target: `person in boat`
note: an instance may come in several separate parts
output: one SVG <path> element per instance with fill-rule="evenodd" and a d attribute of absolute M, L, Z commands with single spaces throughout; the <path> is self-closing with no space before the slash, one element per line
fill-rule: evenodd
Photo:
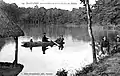
<path fill-rule="evenodd" d="M 33 38 L 31 36 L 30 38 L 30 42 L 33 42 Z M 30 48 L 30 49 L 32 53 L 32 45 Z"/>
<path fill-rule="evenodd" d="M 42 42 L 49 42 L 48 39 L 50 39 L 46 37 L 46 33 L 43 33 Z M 42 46 L 43 55 L 44 53 L 45 55 L 45 52 L 48 48 L 46 46 Z"/>
<path fill-rule="evenodd" d="M 30 41 L 31 42 L 33 42 L 33 38 L 31 36 Z"/>
<path fill-rule="evenodd" d="M 48 39 L 50 39 L 46 37 L 46 33 L 43 33 L 42 42 L 49 42 Z"/>
<path fill-rule="evenodd" d="M 61 36 L 55 41 L 59 44 L 58 48 L 59 46 L 59 50 L 63 50 L 64 46 L 63 47 L 64 41 L 63 35 L 59 35 Z"/>
<path fill-rule="evenodd" d="M 102 54 L 106 54 L 109 55 L 110 54 L 109 49 L 110 48 L 109 41 L 106 36 L 104 36 L 101 42 L 101 48 Z"/>

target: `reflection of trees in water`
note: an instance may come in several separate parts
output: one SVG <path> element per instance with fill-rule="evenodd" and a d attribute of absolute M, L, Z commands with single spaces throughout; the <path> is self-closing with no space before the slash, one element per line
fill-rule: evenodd
<path fill-rule="evenodd" d="M 48 36 L 51 38 L 56 38 L 60 36 L 58 35 L 62 35 L 61 34 L 65 36 L 63 37 L 66 37 L 71 36 L 73 40 L 77 40 L 90 41 L 89 35 L 87 29 L 88 28 L 78 27 L 66 27 L 60 26 L 48 25 L 44 25 L 37 27 L 35 27 L 31 26 L 33 27 L 28 27 L 28 25 L 22 30 L 24 30 L 27 36 L 33 36 L 37 38 L 40 37 L 42 37 L 42 35 L 45 31 L 47 33 L 47 37 Z M 102 40 L 100 39 L 104 36 L 109 36 L 107 37 L 111 40 L 113 40 L 117 33 L 118 35 L 120 32 L 118 31 L 109 30 L 109 31 L 101 29 L 101 28 L 102 27 L 97 27 L 100 28 L 100 29 L 98 29 L 94 28 L 94 32 L 93 30 L 94 34 L 95 40 Z"/>
<path fill-rule="evenodd" d="M 23 31 L 24 30 L 27 36 L 33 36 L 37 38 L 40 37 L 42 37 L 42 35 L 45 31 L 47 33 L 47 37 L 48 36 L 51 38 L 55 38 L 60 37 L 58 36 L 62 34 L 62 36 L 63 34 L 65 38 L 66 37 L 71 36 L 73 40 L 78 40 L 89 41 L 90 40 L 89 35 L 87 29 L 88 28 L 78 27 L 65 27 L 61 26 L 47 25 L 41 25 L 43 26 L 35 27 L 26 27 L 28 26 L 24 27 Z M 119 33 L 119 31 L 114 31 L 110 30 L 107 32 L 106 30 L 100 29 L 94 29 L 96 30 L 92 32 L 94 32 L 95 40 L 99 40 L 104 36 L 108 36 L 110 40 L 113 40 L 117 33 L 118 35 Z"/>
<path fill-rule="evenodd" d="M 48 36 L 52 38 L 56 38 L 60 36 L 61 34 L 65 36 L 64 37 L 72 36 L 73 40 L 81 40 L 88 41 L 89 40 L 89 36 L 87 30 L 87 28 L 83 28 L 73 27 L 75 28 L 71 27 L 63 27 L 59 26 L 45 25 L 41 25 L 43 26 L 35 27 L 31 27 L 27 28 L 26 26 L 23 30 L 24 30 L 27 36 L 33 36 L 38 37 L 42 37 L 42 35 L 45 31 L 47 35 Z"/>
<path fill-rule="evenodd" d="M 90 39 L 87 29 L 88 28 L 84 28 L 83 27 L 79 28 L 72 28 L 71 30 L 71 34 L 73 38 L 74 39 L 86 41 L 89 41 Z"/>
<path fill-rule="evenodd" d="M 98 30 L 94 31 L 94 33 L 95 39 L 99 41 L 100 40 L 104 37 L 102 36 L 107 36 L 110 41 L 114 41 L 117 34 L 119 34 L 120 36 L 120 31 L 107 30 L 103 30 L 99 31 Z"/>
<path fill-rule="evenodd" d="M 5 39 L 0 38 L 0 52 L 2 48 L 5 44 Z"/>

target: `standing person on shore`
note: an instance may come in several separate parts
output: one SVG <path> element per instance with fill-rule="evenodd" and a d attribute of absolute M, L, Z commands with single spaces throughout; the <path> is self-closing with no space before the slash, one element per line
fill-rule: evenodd
<path fill-rule="evenodd" d="M 118 34 L 115 39 L 116 44 L 115 45 L 115 49 L 117 50 L 120 43 L 120 36 Z"/>
<path fill-rule="evenodd" d="M 110 54 L 109 47 L 110 49 L 109 41 L 106 36 L 104 36 L 101 42 L 101 50 L 103 54 L 105 54 L 109 55 Z"/>

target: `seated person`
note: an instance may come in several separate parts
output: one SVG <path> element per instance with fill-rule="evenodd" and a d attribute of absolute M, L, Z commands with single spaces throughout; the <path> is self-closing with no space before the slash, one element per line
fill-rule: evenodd
<path fill-rule="evenodd" d="M 32 36 L 30 39 L 30 42 L 33 42 Z"/>
<path fill-rule="evenodd" d="M 48 39 L 50 39 L 46 37 L 46 33 L 43 33 L 42 42 L 49 42 Z"/>
<path fill-rule="evenodd" d="M 64 47 L 63 45 L 64 43 L 64 39 L 62 34 L 55 42 L 57 42 L 59 44 L 59 48 L 61 51 Z"/>

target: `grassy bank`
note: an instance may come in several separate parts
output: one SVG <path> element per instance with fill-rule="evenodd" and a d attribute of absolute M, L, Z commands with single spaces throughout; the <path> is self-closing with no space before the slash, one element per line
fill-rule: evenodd
<path fill-rule="evenodd" d="M 80 71 L 76 71 L 78 72 L 74 75 L 77 76 L 84 76 L 82 75 L 87 76 L 99 76 L 100 75 L 101 76 L 102 73 L 106 73 L 107 75 L 105 76 L 109 75 L 110 76 L 120 76 L 120 53 L 117 53 L 111 56 L 108 56 L 103 59 L 99 62 L 95 64 L 91 64 L 86 66 L 87 67 L 82 68 L 84 69 Z"/>

